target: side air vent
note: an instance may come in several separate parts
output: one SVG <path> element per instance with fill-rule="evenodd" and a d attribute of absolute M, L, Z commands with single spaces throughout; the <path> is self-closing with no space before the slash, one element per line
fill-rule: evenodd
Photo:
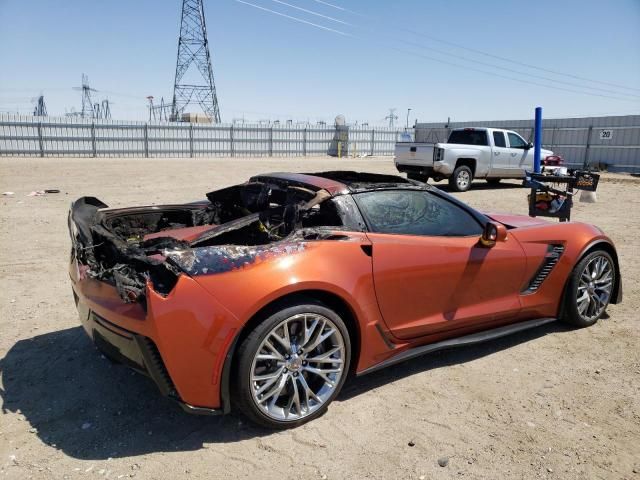
<path fill-rule="evenodd" d="M 551 272 L 559 260 L 564 250 L 564 246 L 560 244 L 550 244 L 548 246 L 546 255 L 539 269 L 523 290 L 522 294 L 531 294 L 536 292 Z"/>
<path fill-rule="evenodd" d="M 173 396 L 177 397 L 177 392 L 156 345 L 151 339 L 141 336 L 136 336 L 145 364 L 148 374 L 157 385 L 163 396 Z"/>

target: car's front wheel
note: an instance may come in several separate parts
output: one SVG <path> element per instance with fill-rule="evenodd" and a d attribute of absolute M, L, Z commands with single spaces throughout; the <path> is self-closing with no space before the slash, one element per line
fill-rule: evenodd
<path fill-rule="evenodd" d="M 238 351 L 236 402 L 241 411 L 252 420 L 266 427 L 284 429 L 298 426 L 320 416 L 339 392 L 348 374 L 350 355 L 350 338 L 344 322 L 337 313 L 313 299 L 306 299 L 300 302 L 288 304 L 262 321 L 242 342 Z"/>
<path fill-rule="evenodd" d="M 565 304 L 563 320 L 579 327 L 585 327 L 593 325 L 605 312 L 610 302 L 616 279 L 616 271 L 614 262 L 610 254 L 603 250 L 597 250 L 585 256 L 576 266 L 570 276 L 565 294 Z"/>

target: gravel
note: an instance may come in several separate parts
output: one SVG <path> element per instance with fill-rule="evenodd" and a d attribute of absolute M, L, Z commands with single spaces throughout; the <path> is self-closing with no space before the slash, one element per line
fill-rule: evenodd
<path fill-rule="evenodd" d="M 394 173 L 391 159 L 334 159 L 309 157 L 290 159 L 60 159 L 0 158 L 0 191 L 14 191 L 15 196 L 0 196 L 0 390 L 3 412 L 0 416 L 0 477 L 5 478 L 107 478 L 181 478 L 188 467 L 191 478 L 319 478 L 321 472 L 329 478 L 443 478 L 461 473 L 468 479 L 536 478 L 550 475 L 549 464 L 556 478 L 629 478 L 640 457 L 640 322 L 636 321 L 640 303 L 640 183 L 631 177 L 604 175 L 594 204 L 576 202 L 572 218 L 597 224 L 618 243 L 624 281 L 624 302 L 609 309 L 610 318 L 589 329 L 575 330 L 553 325 L 489 343 L 417 359 L 350 382 L 325 416 L 301 428 L 276 433 L 257 428 L 235 415 L 220 417 L 190 416 L 169 400 L 160 397 L 155 386 L 144 377 L 102 360 L 79 326 L 68 279 L 67 266 L 69 247 L 66 220 L 69 203 L 81 195 L 94 195 L 113 207 L 191 201 L 218 187 L 246 180 L 251 175 L 268 171 L 348 169 Z M 526 193 L 513 181 L 493 190 L 480 181 L 469 192 L 455 196 L 484 210 L 526 213 Z M 472 462 L 445 470 L 435 461 L 444 449 Z M 29 192 L 48 188 L 60 189 L 61 193 L 27 197 Z M 406 448 L 408 438 L 416 447 Z"/>

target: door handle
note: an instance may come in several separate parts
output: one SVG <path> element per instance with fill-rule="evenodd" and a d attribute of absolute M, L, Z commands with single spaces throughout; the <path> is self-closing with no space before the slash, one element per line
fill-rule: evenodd
<path fill-rule="evenodd" d="M 516 153 L 511 153 L 511 156 L 514 157 L 518 154 Z"/>
<path fill-rule="evenodd" d="M 494 156 L 495 154 L 496 156 L 501 154 L 499 153 L 501 152 L 494 152 Z"/>

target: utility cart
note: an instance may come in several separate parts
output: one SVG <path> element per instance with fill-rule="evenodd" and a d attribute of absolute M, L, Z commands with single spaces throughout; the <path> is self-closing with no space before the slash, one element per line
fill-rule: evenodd
<path fill-rule="evenodd" d="M 567 170 L 567 174 L 555 174 L 526 172 L 523 185 L 531 189 L 528 199 L 529 205 L 529 215 L 533 217 L 540 216 L 558 218 L 561 222 L 570 221 L 573 196 L 576 190 L 582 190 L 595 192 L 599 181 L 599 174 L 581 170 Z"/>

